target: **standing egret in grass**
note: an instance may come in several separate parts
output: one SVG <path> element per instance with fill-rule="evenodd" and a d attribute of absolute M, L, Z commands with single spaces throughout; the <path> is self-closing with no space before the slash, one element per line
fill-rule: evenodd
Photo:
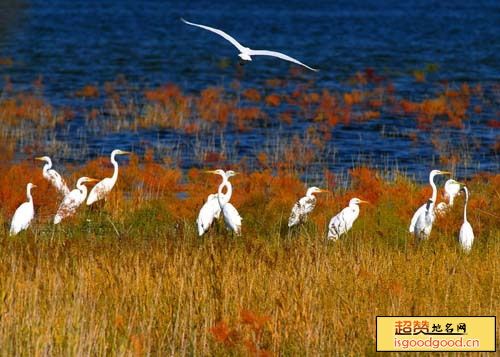
<path fill-rule="evenodd" d="M 295 204 L 292 209 L 288 222 L 288 227 L 291 227 L 300 223 L 305 223 L 307 219 L 308 215 L 314 208 L 316 204 L 316 198 L 314 195 L 315 193 L 330 192 L 316 187 L 310 187 L 307 191 L 305 196 L 300 199 Z"/>
<path fill-rule="evenodd" d="M 437 197 L 437 190 L 436 186 L 434 182 L 434 178 L 436 175 L 449 174 L 449 172 L 445 171 L 436 170 L 432 170 L 430 173 L 429 177 L 429 181 L 433 191 L 432 196 L 432 201 L 435 202 Z M 425 213 L 427 207 L 427 203 L 425 203 L 417 210 L 413 216 L 410 224 L 409 231 L 410 233 L 414 233 L 414 229 L 416 222 L 418 218 L 421 214 Z"/>
<path fill-rule="evenodd" d="M 117 155 L 121 155 L 132 154 L 129 152 L 116 149 L 112 151 L 110 160 L 114 167 L 114 172 L 112 178 L 106 178 L 102 180 L 97 184 L 93 188 L 89 194 L 87 200 L 86 204 L 89 205 L 93 204 L 93 203 L 106 197 L 112 189 L 117 181 L 118 175 L 118 164 L 114 157 Z"/>
<path fill-rule="evenodd" d="M 77 188 L 73 190 L 67 195 L 65 196 L 63 201 L 60 205 L 56 214 L 54 218 L 54 224 L 60 223 L 62 219 L 71 216 L 75 213 L 77 208 L 84 202 L 87 195 L 87 188 L 83 183 L 90 182 L 95 182 L 99 180 L 91 178 L 85 177 L 81 177 L 77 182 L 76 186 Z"/>
<path fill-rule="evenodd" d="M 440 202 L 436 207 L 436 212 L 441 215 L 442 214 L 446 213 L 447 210 L 453 206 L 454 200 L 455 198 L 459 193 L 461 185 L 460 183 L 453 179 L 448 179 L 450 180 L 447 180 L 444 187 L 445 193 L 445 198 L 449 199 L 448 200 L 448 203 L 444 202 Z"/>
<path fill-rule="evenodd" d="M 434 177 L 437 175 L 450 174 L 450 172 L 437 170 L 431 170 L 429 177 L 429 181 L 433 191 L 432 196 L 427 202 L 417 210 L 412 219 L 409 229 L 410 233 L 414 233 L 415 237 L 418 241 L 428 239 L 430 235 L 432 228 L 433 223 L 435 219 L 435 215 L 434 210 L 437 197 L 437 190 L 436 186 L 434 182 Z"/>
<path fill-rule="evenodd" d="M 471 250 L 473 243 L 474 239 L 474 235 L 473 230 L 470 224 L 467 220 L 467 215 L 466 213 L 469 196 L 468 188 L 464 186 L 461 190 L 463 190 L 465 194 L 464 209 L 464 221 L 461 227 L 459 234 L 459 241 L 463 249 L 467 252 Z"/>
<path fill-rule="evenodd" d="M 187 21 L 181 18 L 183 22 L 189 25 L 195 26 L 215 33 L 222 37 L 228 41 L 236 47 L 240 53 L 237 55 L 243 60 L 248 61 L 252 61 L 251 56 L 255 56 L 259 55 L 276 57 L 302 66 L 307 68 L 313 71 L 319 71 L 316 69 L 312 68 L 297 60 L 289 56 L 279 52 L 266 50 L 254 50 L 243 46 L 231 36 L 221 30 Z"/>
<path fill-rule="evenodd" d="M 28 182 L 26 191 L 28 202 L 22 203 L 16 210 L 12 219 L 10 230 L 10 235 L 16 235 L 22 230 L 27 229 L 30 223 L 34 217 L 34 210 L 33 199 L 31 193 L 31 189 L 37 186 L 33 184 Z"/>
<path fill-rule="evenodd" d="M 226 227 L 238 235 L 241 235 L 241 231 L 242 219 L 236 209 L 229 201 L 232 195 L 232 186 L 228 179 L 229 177 L 234 175 L 234 172 L 228 172 L 226 173 L 222 170 L 219 169 L 214 171 L 206 171 L 209 173 L 217 174 L 221 175 L 223 180 L 218 189 L 218 193 L 217 197 L 223 216 Z M 227 191 L 225 196 L 222 191 L 224 186 L 227 186 Z"/>
<path fill-rule="evenodd" d="M 335 241 L 339 239 L 342 235 L 346 233 L 351 229 L 354 222 L 359 216 L 360 209 L 358 205 L 361 203 L 369 203 L 365 201 L 358 198 L 352 198 L 349 202 L 348 206 L 330 220 L 329 225 L 329 229 L 327 238 Z"/>
<path fill-rule="evenodd" d="M 214 220 L 219 219 L 221 210 L 217 197 L 218 194 L 210 194 L 207 199 L 207 200 L 200 210 L 199 214 L 196 221 L 197 225 L 198 231 L 199 236 L 201 236 L 208 231 Z"/>
<path fill-rule="evenodd" d="M 49 156 L 35 157 L 36 160 L 47 162 L 46 163 L 43 168 L 43 177 L 51 183 L 56 189 L 60 193 L 65 196 L 70 192 L 68 187 L 64 180 L 59 173 L 52 168 L 52 162 Z"/>
<path fill-rule="evenodd" d="M 196 223 L 197 225 L 199 236 L 201 236 L 208 231 L 214 220 L 219 219 L 221 211 L 221 207 L 218 200 L 218 194 L 210 194 L 207 199 L 207 200 L 200 210 Z M 226 180 L 237 174 L 234 171 L 230 170 L 225 173 Z M 223 198 L 228 201 L 229 201 L 231 197 L 226 197 Z M 210 173 L 215 173 L 212 171 L 206 171 Z"/>

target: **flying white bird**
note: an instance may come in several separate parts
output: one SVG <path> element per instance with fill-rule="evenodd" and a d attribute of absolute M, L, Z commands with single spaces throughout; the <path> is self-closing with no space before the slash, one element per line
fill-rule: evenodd
<path fill-rule="evenodd" d="M 446 181 L 444 189 L 445 191 L 445 198 L 449 199 L 448 200 L 448 203 L 444 202 L 440 202 L 436 207 L 436 212 L 440 215 L 444 214 L 447 210 L 453 206 L 454 201 L 455 197 L 459 194 L 460 188 L 461 183 L 454 180 L 454 179 L 450 179 Z"/>
<path fill-rule="evenodd" d="M 46 163 L 43 168 L 43 177 L 51 183 L 56 189 L 60 193 L 65 196 L 70 192 L 68 187 L 64 180 L 59 173 L 52 169 L 52 162 L 49 156 L 35 157 L 36 160 L 47 162 Z"/>
<path fill-rule="evenodd" d="M 465 186 L 461 188 L 465 192 L 464 213 L 464 221 L 461 227 L 459 234 L 459 241 L 463 249 L 467 252 L 471 250 L 473 243 L 474 239 L 474 235 L 472 227 L 467 220 L 467 216 L 466 212 L 469 195 L 468 189 Z"/>
<path fill-rule="evenodd" d="M 112 178 L 106 178 L 102 180 L 97 184 L 93 188 L 89 194 L 87 200 L 86 204 L 89 205 L 93 204 L 93 203 L 106 197 L 112 189 L 117 181 L 118 175 L 118 164 L 114 157 L 117 155 L 121 155 L 132 154 L 129 152 L 116 149 L 112 151 L 111 156 L 111 162 L 114 167 L 114 172 Z"/>
<path fill-rule="evenodd" d="M 436 186 L 434 182 L 434 177 L 437 175 L 450 174 L 450 172 L 437 170 L 431 170 L 429 177 L 429 181 L 433 191 L 432 196 L 427 202 L 418 209 L 412 218 L 409 230 L 410 233 L 414 233 L 417 241 L 424 240 L 428 239 L 431 232 L 433 223 L 435 219 L 435 214 L 434 210 L 437 197 L 437 190 Z"/>
<path fill-rule="evenodd" d="M 198 230 L 199 236 L 201 236 L 208 231 L 214 220 L 219 219 L 221 211 L 220 205 L 218 199 L 218 194 L 210 194 L 207 199 L 206 203 L 201 208 L 196 222 Z M 227 179 L 237 174 L 234 171 L 230 170 L 224 173 Z M 223 198 L 228 201 L 229 201 L 231 197 L 226 197 Z"/>
<path fill-rule="evenodd" d="M 229 204 L 229 199 L 232 195 L 232 185 L 228 180 L 227 173 L 220 169 L 213 171 L 207 171 L 207 173 L 217 174 L 221 175 L 223 180 L 218 189 L 218 193 L 217 197 L 223 216 L 226 227 L 238 235 L 241 235 L 241 231 L 242 219 L 239 214 L 235 207 L 230 203 Z M 222 192 L 224 186 L 228 187 L 225 196 Z"/>
<path fill-rule="evenodd" d="M 34 208 L 33 201 L 31 193 L 31 189 L 37 186 L 31 183 L 27 183 L 27 194 L 28 202 L 22 203 L 16 210 L 14 215 L 12 219 L 10 230 L 10 235 L 16 235 L 22 230 L 27 229 L 29 225 L 34 217 Z"/>
<path fill-rule="evenodd" d="M 366 201 L 361 200 L 358 198 L 352 198 L 349 203 L 348 207 L 345 208 L 339 213 L 331 219 L 329 225 L 329 229 L 327 238 L 335 241 L 339 239 L 342 235 L 348 232 L 351 228 L 354 222 L 359 216 L 360 209 L 358 205 L 361 203 L 369 203 Z"/>
<path fill-rule="evenodd" d="M 225 39 L 235 46 L 240 52 L 238 55 L 242 60 L 248 61 L 252 61 L 251 56 L 258 56 L 258 55 L 275 57 L 303 66 L 309 69 L 315 71 L 319 70 L 312 68 L 297 60 L 289 56 L 279 52 L 266 50 L 253 50 L 247 47 L 242 46 L 241 44 L 232 37 L 226 33 L 218 29 L 195 23 L 189 22 L 181 18 L 184 23 L 194 26 L 199 27 L 217 34 Z"/>
<path fill-rule="evenodd" d="M 87 195 L 87 187 L 83 184 L 86 182 L 95 182 L 99 180 L 91 178 L 85 177 L 81 177 L 77 182 L 76 186 L 77 188 L 73 190 L 67 195 L 65 196 L 63 201 L 60 205 L 54 218 L 54 224 L 58 224 L 65 218 L 73 215 L 76 211 L 79 206 L 84 202 Z"/>
<path fill-rule="evenodd" d="M 310 187 L 307 191 L 305 196 L 299 199 L 295 204 L 292 209 L 288 222 L 288 227 L 291 227 L 300 223 L 305 223 L 307 219 L 308 215 L 314 208 L 316 204 L 316 198 L 314 195 L 314 193 L 330 192 L 316 187 Z"/>

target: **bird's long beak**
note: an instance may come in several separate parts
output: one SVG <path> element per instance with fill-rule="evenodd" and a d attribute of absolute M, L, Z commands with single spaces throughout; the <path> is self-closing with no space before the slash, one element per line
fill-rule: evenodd
<path fill-rule="evenodd" d="M 46 161 L 42 158 L 44 157 L 36 157 L 35 160 L 44 161 Z"/>
<path fill-rule="evenodd" d="M 32 184 L 31 188 L 36 188 L 38 186 L 36 185 Z"/>
<path fill-rule="evenodd" d="M 98 179 L 92 178 L 88 178 L 87 182 L 96 182 L 100 180 Z"/>
<path fill-rule="evenodd" d="M 203 172 L 207 173 L 216 174 L 216 171 L 214 170 L 207 170 Z"/>
<path fill-rule="evenodd" d="M 132 154 L 132 152 L 126 151 L 121 151 L 120 154 L 126 154 L 124 155 L 131 154 Z"/>
<path fill-rule="evenodd" d="M 360 199 L 360 203 L 365 203 L 369 204 L 370 202 L 369 201 L 361 200 Z"/>
<path fill-rule="evenodd" d="M 440 174 L 451 174 L 451 172 L 445 171 L 440 171 Z"/>
<path fill-rule="evenodd" d="M 328 190 L 320 189 L 319 192 L 324 193 L 328 193 L 331 191 Z"/>

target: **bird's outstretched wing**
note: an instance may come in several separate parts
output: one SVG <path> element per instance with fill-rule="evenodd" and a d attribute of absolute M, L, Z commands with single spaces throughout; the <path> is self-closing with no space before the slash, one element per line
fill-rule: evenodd
<path fill-rule="evenodd" d="M 245 51 L 245 47 L 243 46 L 231 36 L 221 30 L 217 29 L 207 26 L 190 22 L 186 21 L 185 19 L 181 18 L 182 21 L 187 24 L 190 25 L 202 28 L 209 31 L 216 33 L 230 42 L 241 52 Z"/>
<path fill-rule="evenodd" d="M 250 50 L 249 53 L 250 56 L 257 55 L 270 56 L 275 57 L 292 62 L 305 67 L 313 71 L 320 71 L 318 70 L 308 66 L 305 64 L 287 55 L 279 52 L 266 50 Z"/>

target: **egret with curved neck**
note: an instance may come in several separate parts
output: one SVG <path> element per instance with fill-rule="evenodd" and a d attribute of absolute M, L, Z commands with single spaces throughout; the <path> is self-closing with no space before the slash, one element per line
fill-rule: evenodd
<path fill-rule="evenodd" d="M 329 228 L 328 232 L 327 239 L 335 241 L 339 239 L 342 235 L 347 233 L 352 227 L 354 222 L 358 218 L 360 210 L 359 205 L 361 203 L 369 203 L 365 201 L 358 198 L 352 198 L 349 202 L 348 206 L 330 220 L 329 224 Z"/>
<path fill-rule="evenodd" d="M 318 193 L 329 192 L 328 190 L 324 190 L 317 187 L 310 187 L 307 191 L 305 196 L 298 200 L 293 207 L 288 221 L 288 227 L 294 226 L 300 223 L 305 223 L 310 212 L 312 212 L 316 204 L 316 198 L 313 194 Z"/>
<path fill-rule="evenodd" d="M 87 200 L 86 204 L 89 205 L 93 204 L 93 203 L 102 199 L 105 199 L 114 186 L 117 180 L 118 176 L 118 164 L 115 158 L 116 155 L 121 155 L 132 154 L 129 152 L 116 149 L 112 151 L 110 160 L 114 167 L 114 171 L 112 177 L 103 179 L 97 184 L 94 187 L 89 194 Z"/>
<path fill-rule="evenodd" d="M 208 231 L 214 220 L 218 219 L 220 217 L 221 209 L 218 198 L 218 193 L 214 194 L 210 194 L 207 199 L 207 200 L 200 210 L 197 220 L 196 220 L 198 231 L 199 236 L 201 236 Z M 229 170 L 223 173 L 227 181 L 231 177 L 236 175 L 235 171 Z M 227 196 L 227 192 L 224 199 L 228 201 L 230 200 L 231 196 Z M 205 171 L 208 173 L 217 173 L 214 171 Z"/>
<path fill-rule="evenodd" d="M 48 181 L 55 187 L 58 192 L 65 196 L 70 193 L 70 191 L 66 183 L 59 173 L 52 168 L 52 162 L 49 156 L 44 156 L 42 157 L 36 157 L 35 159 L 40 161 L 44 161 L 46 163 L 43 167 L 43 177 Z"/>
<path fill-rule="evenodd" d="M 463 186 L 461 190 L 465 192 L 464 211 L 464 216 L 463 214 L 464 221 L 461 227 L 459 234 L 459 242 L 464 250 L 464 251 L 469 252 L 472 247 L 474 239 L 474 235 L 472 227 L 467 219 L 467 206 L 469 198 L 469 193 L 467 187 Z"/>
<path fill-rule="evenodd" d="M 75 213 L 77 208 L 84 202 L 87 195 L 87 188 L 83 183 L 90 182 L 95 182 L 99 180 L 91 178 L 85 177 L 81 177 L 77 182 L 76 186 L 77 188 L 73 190 L 67 195 L 65 197 L 63 201 L 60 205 L 56 214 L 54 218 L 54 224 L 58 224 L 65 218 L 71 216 Z"/>
<path fill-rule="evenodd" d="M 431 170 L 429 177 L 429 182 L 432 188 L 432 196 L 427 202 L 427 203 L 421 206 L 414 215 L 411 222 L 409 231 L 415 234 L 416 241 L 424 240 L 428 239 L 430 235 L 435 217 L 434 209 L 437 196 L 437 190 L 436 186 L 434 182 L 434 177 L 437 175 L 450 174 L 450 172 L 437 170 Z"/>
<path fill-rule="evenodd" d="M 21 231 L 27 229 L 34 217 L 34 210 L 33 199 L 31 193 L 31 189 L 37 186 L 33 184 L 28 182 L 26 189 L 26 194 L 29 202 L 22 203 L 16 210 L 14 215 L 12 219 L 10 230 L 10 235 L 17 235 Z"/>
<path fill-rule="evenodd" d="M 232 185 L 227 178 L 231 177 L 221 169 L 213 171 L 209 171 L 209 173 L 218 174 L 222 177 L 223 182 L 219 185 L 217 199 L 221 209 L 226 227 L 232 231 L 237 235 L 241 235 L 241 231 L 242 219 L 235 207 L 229 202 L 232 195 Z M 223 194 L 223 189 L 225 185 L 227 188 L 226 194 Z"/>

